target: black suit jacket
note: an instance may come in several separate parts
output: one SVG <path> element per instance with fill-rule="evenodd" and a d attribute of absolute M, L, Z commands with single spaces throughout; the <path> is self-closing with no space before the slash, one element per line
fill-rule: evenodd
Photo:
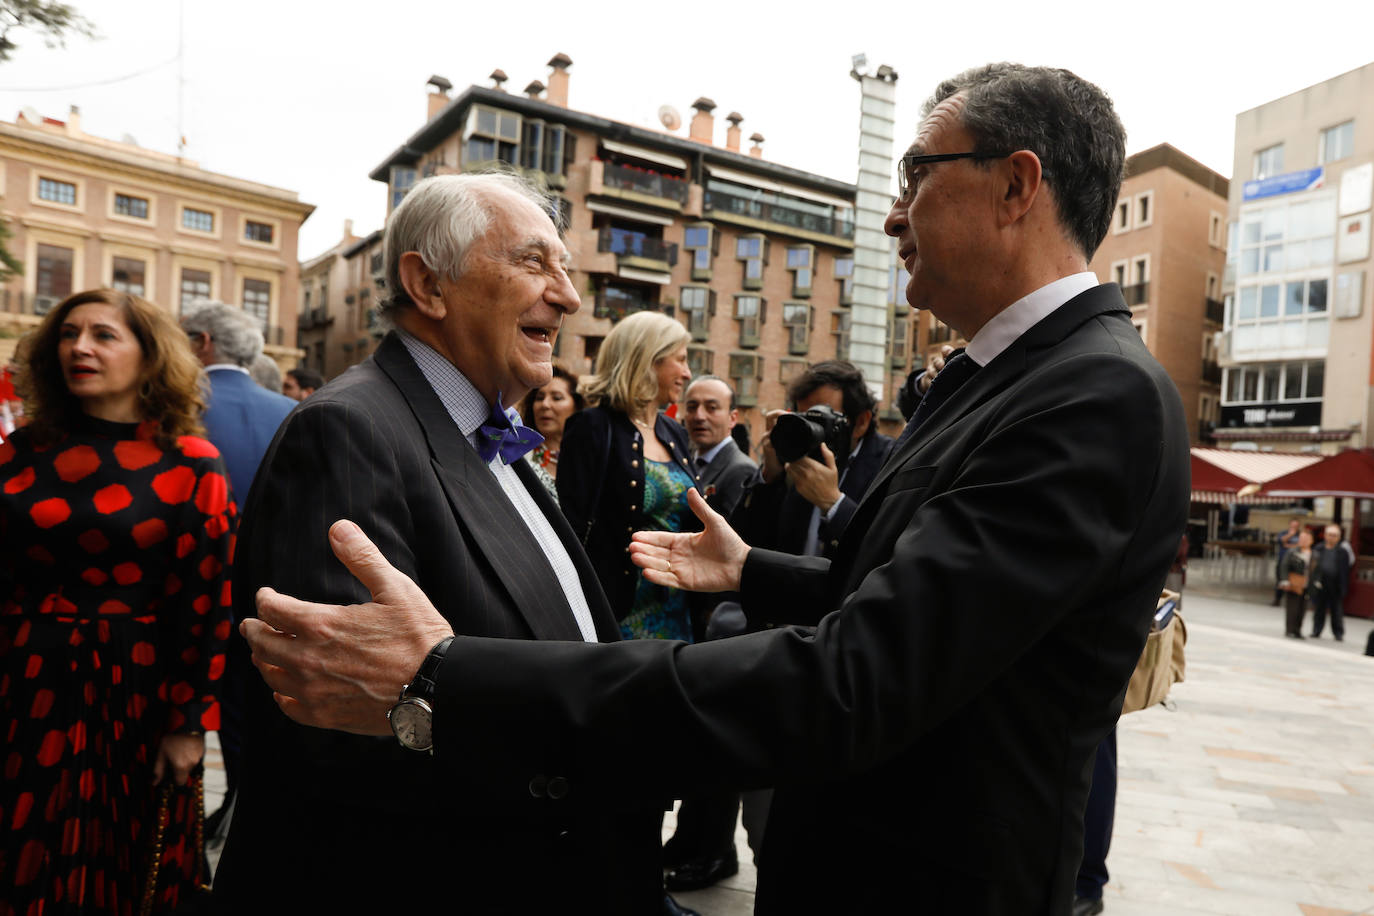
<path fill-rule="evenodd" d="M 731 520 L 734 527 L 750 545 L 798 555 L 804 553 L 812 512 L 816 507 L 792 488 L 785 475 L 770 483 L 764 483 L 757 474 Z M 831 556 L 864 495 L 886 461 L 895 441 L 875 431 L 864 440 L 863 446 L 848 466 L 839 487 L 843 498 L 832 519 L 821 519 L 818 534 L 821 556 Z"/>
<path fill-rule="evenodd" d="M 920 431 L 892 453 L 845 532 L 833 561 L 751 551 L 741 580 L 745 605 L 824 615 L 815 631 L 792 627 L 691 646 L 649 640 L 601 648 L 458 639 L 437 676 L 449 713 L 436 722 L 437 753 L 455 787 L 510 769 L 528 775 L 555 756 L 561 773 L 592 790 L 613 760 L 654 759 L 655 766 L 619 776 L 626 793 L 779 783 L 760 863 L 757 912 L 884 912 L 898 899 L 910 913 L 1060 916 L 1069 910 L 1082 850 L 1082 826 L 1093 751 L 1116 719 L 1186 517 L 1189 495 L 1187 430 L 1177 389 L 1141 343 L 1117 286 L 1108 284 L 1080 294 L 1024 334 L 939 408 Z M 481 695 L 494 687 L 530 712 L 516 723 Z"/>
<path fill-rule="evenodd" d="M 590 559 L 618 621 L 632 611 L 638 571 L 626 551 L 633 532 L 650 527 L 644 508 L 643 435 L 626 414 L 603 405 L 581 411 L 568 418 L 561 445 L 557 481 L 559 506 Z M 689 461 L 689 442 L 683 426 L 660 413 L 655 420 L 655 436 L 666 446 L 673 461 L 695 480 Z M 684 507 L 686 529 L 700 526 L 694 515 Z"/>
<path fill-rule="evenodd" d="M 403 749 L 393 738 L 370 738 L 300 727 L 280 713 L 259 677 L 250 685 L 245 772 L 215 891 L 237 911 L 302 912 L 424 911 L 424 903 L 482 913 L 551 910 L 641 913 L 661 903 L 657 825 L 662 805 L 532 792 L 529 775 L 507 773 L 494 784 L 449 785 L 436 757 Z M 510 640 L 582 640 L 573 615 L 546 557 L 484 463 L 460 432 L 398 337 L 385 338 L 375 356 L 315 393 L 286 421 L 264 458 L 240 531 L 234 590 L 237 613 L 252 616 L 254 592 L 263 584 L 307 599 L 346 604 L 369 600 L 364 589 L 332 555 L 325 532 L 339 517 L 357 521 L 386 557 L 443 606 L 456 632 Z M 615 641 L 619 633 L 590 566 L 563 519 L 524 461 L 512 464 L 572 556 L 601 641 Z M 524 715 L 519 706 L 510 706 L 512 721 Z"/>
<path fill-rule="evenodd" d="M 723 516 L 729 518 L 744 495 L 746 483 L 751 479 L 757 467 L 732 438 L 727 437 L 719 451 L 697 476 L 698 484 L 711 507 Z"/>

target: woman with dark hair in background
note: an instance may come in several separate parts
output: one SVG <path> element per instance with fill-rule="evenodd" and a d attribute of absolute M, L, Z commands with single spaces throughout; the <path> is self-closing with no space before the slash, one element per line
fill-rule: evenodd
<path fill-rule="evenodd" d="M 577 379 L 570 371 L 554 363 L 552 380 L 541 387 L 530 391 L 520 404 L 520 414 L 524 425 L 535 429 L 544 437 L 544 441 L 525 456 L 534 469 L 537 477 L 557 503 L 558 495 L 555 483 L 565 422 L 575 413 L 583 409 L 585 403 L 581 394 L 577 392 Z"/>
<path fill-rule="evenodd" d="M 204 732 L 219 728 L 218 686 L 230 624 L 229 580 L 235 521 L 225 470 L 215 448 L 200 436 L 201 370 L 185 335 L 168 312 L 136 296 L 107 289 L 79 293 L 58 304 L 21 346 L 19 385 L 30 422 L 0 447 L 0 732 L 5 735 L 4 781 L 0 791 L 0 913 L 162 911 L 186 904 L 196 885 L 208 883 L 198 833 L 203 807 L 196 778 L 205 750 Z"/>

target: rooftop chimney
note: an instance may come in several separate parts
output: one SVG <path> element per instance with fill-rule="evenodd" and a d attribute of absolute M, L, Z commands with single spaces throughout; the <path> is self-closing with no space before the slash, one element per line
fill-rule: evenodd
<path fill-rule="evenodd" d="M 713 142 L 714 119 L 711 113 L 717 105 L 707 97 L 700 97 L 691 105 L 696 112 L 693 116 L 689 128 L 689 139 L 709 145 Z"/>
<path fill-rule="evenodd" d="M 69 135 L 82 136 L 81 123 L 81 118 L 79 106 L 72 104 L 69 109 L 69 116 L 67 120 L 67 131 Z"/>
<path fill-rule="evenodd" d="M 749 139 L 754 144 L 749 151 L 750 156 L 761 159 L 763 155 L 762 148 L 762 144 L 765 139 L 761 133 L 755 132 Z"/>
<path fill-rule="evenodd" d="M 434 87 L 427 97 L 427 120 L 432 120 L 449 102 L 448 92 L 452 87 L 451 82 L 442 76 L 432 75 L 426 85 Z"/>
<path fill-rule="evenodd" d="M 732 112 L 727 116 L 727 120 L 730 124 L 726 133 L 726 149 L 731 151 L 740 152 L 740 146 L 741 130 L 739 125 L 744 118 L 739 112 Z"/>
<path fill-rule="evenodd" d="M 568 108 L 568 86 L 569 80 L 568 69 L 573 63 L 569 57 L 563 53 L 559 53 L 549 60 L 548 65 L 551 69 L 549 76 L 547 99 L 548 103 Z"/>
<path fill-rule="evenodd" d="M 492 88 L 498 91 L 504 91 L 502 84 L 508 79 L 507 75 L 500 69 L 495 69 L 489 76 L 493 83 Z"/>
<path fill-rule="evenodd" d="M 349 238 L 353 237 L 353 219 L 344 219 L 344 237 Z"/>
<path fill-rule="evenodd" d="M 540 94 L 544 92 L 546 88 L 544 84 L 537 80 L 533 80 L 525 87 L 524 92 L 532 99 L 538 99 Z"/>

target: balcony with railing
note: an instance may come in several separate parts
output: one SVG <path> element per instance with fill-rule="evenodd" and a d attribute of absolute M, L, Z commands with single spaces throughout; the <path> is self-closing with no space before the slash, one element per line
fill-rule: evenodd
<path fill-rule="evenodd" d="M 678 244 L 651 237 L 643 233 L 604 225 L 598 232 L 597 252 L 616 254 L 618 263 L 630 262 L 636 265 L 665 271 L 676 265 L 678 258 Z"/>
<path fill-rule="evenodd" d="M 687 179 L 646 169 L 606 162 L 603 166 L 603 188 L 651 198 L 661 201 L 674 202 L 680 206 L 687 202 L 690 184 Z"/>
<path fill-rule="evenodd" d="M 708 213 L 734 215 L 770 224 L 783 230 L 792 229 L 811 235 L 817 235 L 832 239 L 852 240 L 854 235 L 854 224 L 852 218 L 825 216 L 789 206 L 780 202 L 749 198 L 717 190 L 706 190 L 703 206 Z"/>
<path fill-rule="evenodd" d="M 1220 300 L 1205 298 L 1205 310 L 1204 315 L 1206 319 L 1219 325 L 1224 323 L 1224 302 Z"/>
<path fill-rule="evenodd" d="M 1123 287 L 1122 293 L 1128 306 L 1142 305 L 1148 303 L 1149 289 L 1149 281 Z"/>
<path fill-rule="evenodd" d="M 1220 386 L 1222 378 L 1222 370 L 1217 362 L 1204 360 L 1202 364 L 1201 378 L 1203 382 Z"/>
<path fill-rule="evenodd" d="M 598 318 L 609 318 L 614 322 L 634 313 L 642 311 L 659 310 L 659 304 L 647 290 L 637 287 L 607 285 L 597 292 L 595 297 L 594 316 Z"/>

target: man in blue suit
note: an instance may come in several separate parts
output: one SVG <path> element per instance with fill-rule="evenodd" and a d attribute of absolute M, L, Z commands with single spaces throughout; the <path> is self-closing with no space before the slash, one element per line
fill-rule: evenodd
<path fill-rule="evenodd" d="M 192 349 L 205 367 L 209 382 L 209 399 L 203 418 L 208 438 L 222 454 L 230 478 L 232 494 L 240 509 L 245 505 L 256 471 L 280 424 L 298 403 L 289 397 L 266 390 L 253 380 L 248 369 L 263 351 L 264 338 L 256 319 L 241 309 L 220 302 L 202 301 L 185 310 L 180 323 L 189 336 Z M 231 640 L 226 693 L 221 704 L 223 717 L 220 738 L 226 773 L 227 789 L 225 805 L 210 817 L 207 834 L 214 836 L 234 797 L 241 758 L 242 679 L 248 670 L 248 660 L 241 640 Z"/>
<path fill-rule="evenodd" d="M 241 508 L 246 503 L 249 489 L 262 457 L 281 423 L 297 402 L 283 395 L 268 391 L 254 382 L 248 369 L 263 350 L 264 338 L 255 318 L 242 310 L 220 302 L 204 301 L 188 308 L 180 321 L 189 336 L 193 350 L 206 369 L 210 382 L 210 397 L 203 419 L 210 440 L 222 454 L 229 473 L 234 498 Z"/>

